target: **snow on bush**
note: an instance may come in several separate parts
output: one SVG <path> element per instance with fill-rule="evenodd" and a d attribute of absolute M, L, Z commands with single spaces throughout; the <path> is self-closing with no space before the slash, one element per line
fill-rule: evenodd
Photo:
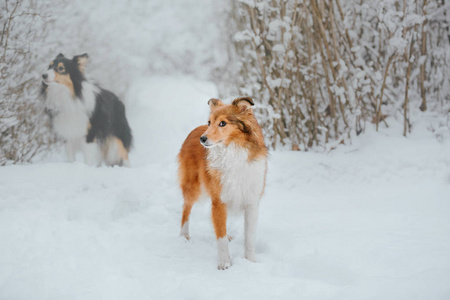
<path fill-rule="evenodd" d="M 426 110 L 436 120 L 433 126 L 448 129 L 449 93 L 449 64 L 448 13 L 449 5 L 439 1 L 408 1 L 389 0 L 378 1 L 266 0 L 240 1 L 230 13 L 238 29 L 234 36 L 235 54 L 239 61 L 236 67 L 236 82 L 242 93 L 247 93 L 263 101 L 258 114 L 263 124 L 268 141 L 274 148 L 279 145 L 289 146 L 293 149 L 307 149 L 319 146 L 329 148 L 350 139 L 352 135 L 363 132 L 368 123 L 388 125 L 390 117 L 403 118 L 403 136 L 409 134 L 414 123 Z"/>
<path fill-rule="evenodd" d="M 47 148 L 52 141 L 43 109 L 39 104 L 38 94 L 39 86 L 39 73 L 35 74 L 40 67 L 40 60 L 42 56 L 48 49 L 41 47 L 43 43 L 38 43 L 45 38 L 45 28 L 50 18 L 47 14 L 49 11 L 47 3 L 25 0 L 17 0 L 13 1 L 3 1 L 1 5 L 0 24 L 2 28 L 0 44 L 0 76 L 1 80 L 0 89 L 0 166 L 8 163 L 25 162 L 30 161 L 34 155 Z"/>

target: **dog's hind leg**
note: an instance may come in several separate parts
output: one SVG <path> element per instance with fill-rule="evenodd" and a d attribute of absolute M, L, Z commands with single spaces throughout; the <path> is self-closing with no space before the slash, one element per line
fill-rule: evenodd
<path fill-rule="evenodd" d="M 124 147 L 123 143 L 119 138 L 115 137 L 109 137 L 106 141 L 103 147 L 103 154 L 105 162 L 108 166 L 112 166 L 116 165 L 129 167 L 130 165 L 128 157 L 128 150 Z"/>
<path fill-rule="evenodd" d="M 186 238 L 188 240 L 190 239 L 189 232 L 189 218 L 193 204 L 189 202 L 189 203 L 184 202 L 183 209 L 181 225 L 180 236 L 182 236 Z"/>
<path fill-rule="evenodd" d="M 124 147 L 123 143 L 120 139 L 116 138 L 116 142 L 118 145 L 119 152 L 119 156 L 121 160 L 121 166 L 130 167 L 130 164 L 128 156 L 128 150 Z"/>
<path fill-rule="evenodd" d="M 199 199 L 201 192 L 200 184 L 199 179 L 194 176 L 190 176 L 190 177 L 182 179 L 181 186 L 182 191 L 184 200 L 182 217 L 181 224 L 180 236 L 184 237 L 188 240 L 190 239 L 189 232 L 189 219 L 191 212 L 192 207 L 197 200 Z"/>
<path fill-rule="evenodd" d="M 180 236 L 181 236 L 185 237 L 188 241 L 190 239 L 189 230 L 189 219 L 191 212 L 192 207 L 199 197 L 200 195 L 200 189 L 195 187 L 195 185 L 194 185 L 190 187 L 186 186 L 183 188 L 182 186 L 184 200 L 182 217 L 181 224 Z"/>
<path fill-rule="evenodd" d="M 101 164 L 101 158 L 100 147 L 95 141 L 92 143 L 83 143 L 82 148 L 82 149 L 84 156 L 85 163 L 90 166 L 100 166 Z"/>

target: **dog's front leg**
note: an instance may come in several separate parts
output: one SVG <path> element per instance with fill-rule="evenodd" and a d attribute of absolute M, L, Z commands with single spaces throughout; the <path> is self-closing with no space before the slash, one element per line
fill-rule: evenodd
<path fill-rule="evenodd" d="M 218 252 L 218 269 L 223 270 L 228 269 L 231 265 L 231 261 L 229 253 L 228 244 L 229 240 L 228 240 L 226 227 L 227 215 L 227 207 L 220 199 L 216 199 L 212 201 L 212 219 L 214 226 L 215 231 L 217 240 Z"/>
<path fill-rule="evenodd" d="M 82 146 L 82 150 L 84 155 L 85 163 L 90 166 L 100 166 L 101 162 L 99 145 L 95 142 L 90 143 L 84 142 Z"/>
<path fill-rule="evenodd" d="M 77 148 L 77 142 L 73 139 L 67 139 L 65 143 L 65 149 L 66 153 L 67 161 L 72 163 L 73 162 L 75 161 L 75 156 Z"/>
<path fill-rule="evenodd" d="M 255 252 L 256 228 L 258 220 L 259 210 L 259 204 L 253 204 L 246 207 L 244 216 L 245 222 L 244 220 L 245 242 L 245 258 L 253 262 L 256 262 Z"/>

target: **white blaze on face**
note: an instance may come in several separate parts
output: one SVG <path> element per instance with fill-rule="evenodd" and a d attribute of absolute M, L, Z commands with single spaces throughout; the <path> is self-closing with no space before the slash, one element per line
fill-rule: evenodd
<path fill-rule="evenodd" d="M 45 81 L 43 82 L 50 83 L 48 82 L 53 82 L 55 79 L 55 71 L 52 69 L 48 69 L 50 70 L 46 70 L 48 71 L 43 74 L 47 74 L 47 78 L 43 80 Z"/>

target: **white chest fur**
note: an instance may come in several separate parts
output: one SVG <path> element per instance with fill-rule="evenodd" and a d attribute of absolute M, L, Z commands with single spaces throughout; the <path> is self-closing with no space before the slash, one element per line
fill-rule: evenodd
<path fill-rule="evenodd" d="M 225 203 L 232 209 L 241 209 L 252 204 L 258 203 L 263 192 L 266 168 L 266 158 L 248 162 L 248 151 L 231 143 L 227 147 L 219 145 L 208 150 L 208 156 L 209 166 L 220 171 L 222 175 L 221 181 L 222 187 L 221 199 Z"/>
<path fill-rule="evenodd" d="M 87 132 L 89 124 L 89 118 L 95 107 L 95 91 L 96 87 L 86 82 L 83 82 L 83 91 L 84 99 L 74 99 L 71 95 L 69 89 L 60 84 L 54 83 L 49 85 L 47 89 L 46 102 L 46 106 L 54 113 L 53 126 L 57 134 L 67 140 L 79 138 L 85 136 Z"/>

